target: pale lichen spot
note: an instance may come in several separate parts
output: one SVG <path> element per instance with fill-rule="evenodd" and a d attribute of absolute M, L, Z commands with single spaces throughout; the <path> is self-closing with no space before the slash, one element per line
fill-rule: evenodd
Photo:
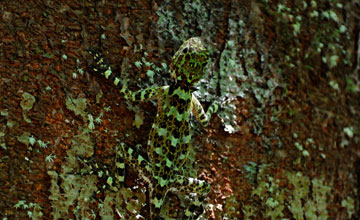
<path fill-rule="evenodd" d="M 103 58 L 100 58 L 98 62 L 96 63 L 98 64 L 102 64 L 103 62 Z"/>
<path fill-rule="evenodd" d="M 118 77 L 115 77 L 114 84 L 116 86 L 119 84 L 120 80 Z"/>
<path fill-rule="evenodd" d="M 179 122 L 183 120 L 181 119 L 183 119 L 185 115 L 180 114 L 176 109 L 175 116 L 176 118 Z"/>
<path fill-rule="evenodd" d="M 162 155 L 162 150 L 159 146 L 158 148 L 155 148 L 154 151 L 155 152 L 159 155 Z"/>
<path fill-rule="evenodd" d="M 156 208 L 160 208 L 161 207 L 163 203 L 163 199 L 162 198 L 158 199 L 156 196 L 152 201 L 152 202 Z"/>
<path fill-rule="evenodd" d="M 111 186 L 112 186 L 113 182 L 113 181 L 112 177 L 108 177 L 106 181 L 107 184 Z"/>
<path fill-rule="evenodd" d="M 161 177 L 159 177 L 158 180 L 161 187 L 164 187 L 166 184 L 167 186 L 168 180 L 166 180 Z"/>
<path fill-rule="evenodd" d="M 145 99 L 145 95 L 151 91 L 145 90 L 141 90 L 140 97 L 141 100 L 144 100 Z"/>
<path fill-rule="evenodd" d="M 190 134 L 187 136 L 183 136 L 182 138 L 182 142 L 185 144 L 191 143 L 190 142 L 192 135 Z"/>
<path fill-rule="evenodd" d="M 105 174 L 103 173 L 105 172 L 102 171 L 98 172 L 98 177 L 100 177 L 100 178 Z"/>
<path fill-rule="evenodd" d="M 189 115 L 189 111 L 187 111 L 183 114 L 183 118 L 184 118 L 186 122 L 189 122 L 189 117 L 190 119 Z"/>
<path fill-rule="evenodd" d="M 173 163 L 168 159 L 166 159 L 166 166 L 170 168 L 172 167 Z"/>
<path fill-rule="evenodd" d="M 150 166 L 148 165 L 146 165 L 145 168 L 147 171 L 151 172 L 152 170 Z"/>
<path fill-rule="evenodd" d="M 119 191 L 118 190 L 118 188 L 114 186 L 115 187 L 111 187 L 111 189 L 115 192 Z"/>
<path fill-rule="evenodd" d="M 188 216 L 188 217 L 192 215 L 192 211 L 191 213 L 188 209 L 185 211 L 185 215 Z"/>
<path fill-rule="evenodd" d="M 112 73 L 111 68 L 110 70 L 110 66 L 104 73 L 106 79 L 110 78 L 109 77 Z"/>
<path fill-rule="evenodd" d="M 178 176 L 178 178 L 176 180 L 177 183 L 181 185 L 183 185 L 184 179 L 184 177 L 182 176 Z"/>
<path fill-rule="evenodd" d="M 133 149 L 132 148 L 128 148 L 128 153 L 131 155 L 133 153 Z"/>
<path fill-rule="evenodd" d="M 126 95 L 127 95 L 127 88 L 124 84 L 124 87 L 123 85 L 120 91 L 122 93 Z"/>
<path fill-rule="evenodd" d="M 124 182 L 124 176 L 120 176 L 116 174 L 115 177 L 119 182 Z"/>
<path fill-rule="evenodd" d="M 122 169 L 126 168 L 125 167 L 125 164 L 124 163 L 116 162 L 116 167 Z"/>
<path fill-rule="evenodd" d="M 167 129 L 165 128 L 159 128 L 158 131 L 159 136 L 166 136 L 167 134 Z"/>
<path fill-rule="evenodd" d="M 151 91 L 147 90 L 143 90 L 142 92 L 141 90 L 141 98 L 139 99 L 143 100 L 147 99 L 145 97 L 146 94 L 148 94 L 148 97 L 151 98 L 153 92 L 150 90 Z"/>
<path fill-rule="evenodd" d="M 187 92 L 186 92 L 180 88 L 177 88 L 174 92 L 174 94 L 176 94 L 181 98 L 184 100 L 188 100 L 192 98 L 192 97 L 191 93 Z"/>
<path fill-rule="evenodd" d="M 153 146 L 153 143 L 151 139 L 149 139 L 147 143 L 148 146 Z"/>
<path fill-rule="evenodd" d="M 188 178 L 189 184 L 190 185 L 192 185 L 194 182 L 195 181 L 194 178 L 190 178 L 192 177 Z"/>
<path fill-rule="evenodd" d="M 178 139 L 171 135 L 170 137 L 171 145 L 172 146 L 176 147 L 179 142 L 180 142 L 179 139 Z"/>
<path fill-rule="evenodd" d="M 169 110 L 167 114 L 167 116 L 174 115 L 175 117 L 178 113 L 177 108 L 174 106 L 170 106 Z"/>
<path fill-rule="evenodd" d="M 140 155 L 139 154 L 138 159 L 139 165 L 142 161 L 146 160 Z"/>
<path fill-rule="evenodd" d="M 197 199 L 192 203 L 196 206 L 201 206 L 202 203 Z"/>

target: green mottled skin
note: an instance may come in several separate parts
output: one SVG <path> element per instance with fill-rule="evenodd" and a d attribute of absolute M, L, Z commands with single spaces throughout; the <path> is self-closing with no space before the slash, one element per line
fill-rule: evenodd
<path fill-rule="evenodd" d="M 189 120 L 191 113 L 197 117 L 205 126 L 210 118 L 211 114 L 217 111 L 217 104 L 211 105 L 206 113 L 199 102 L 192 93 L 193 84 L 203 77 L 204 73 L 203 70 L 208 61 L 208 52 L 202 44 L 199 38 L 194 37 L 185 41 L 173 57 L 170 67 L 171 76 L 175 79 L 175 83 L 168 86 L 149 88 L 133 92 L 121 84 L 120 79 L 114 76 L 109 65 L 104 63 L 103 58 L 98 54 L 90 51 L 96 62 L 96 68 L 93 70 L 100 73 L 113 82 L 119 89 L 126 99 L 134 101 L 144 101 L 152 99 L 158 99 L 158 109 L 156 117 L 149 134 L 148 144 L 147 145 L 148 161 L 136 152 L 136 150 L 123 144 L 119 146 L 117 150 L 116 170 L 115 179 L 107 178 L 114 181 L 107 181 L 111 189 L 116 190 L 119 184 L 124 181 L 124 173 L 125 163 L 138 170 L 142 178 L 149 183 L 151 203 L 151 215 L 152 219 L 162 219 L 159 215 L 164 199 L 168 191 L 174 191 L 181 192 L 185 194 L 196 193 L 197 196 L 185 211 L 185 215 L 184 219 L 196 219 L 199 215 L 194 211 L 201 209 L 201 202 L 210 190 L 210 185 L 203 181 L 183 176 L 184 172 L 183 167 L 186 161 L 191 140 L 191 136 Z"/>

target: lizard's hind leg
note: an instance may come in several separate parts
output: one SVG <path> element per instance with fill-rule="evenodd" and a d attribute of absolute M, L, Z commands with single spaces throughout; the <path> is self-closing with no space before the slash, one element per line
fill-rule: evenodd
<path fill-rule="evenodd" d="M 182 193 L 186 195 L 193 195 L 195 196 L 190 196 L 190 203 L 186 209 L 185 211 L 185 215 L 187 220 L 196 219 L 202 214 L 204 210 L 203 207 L 203 202 L 206 197 L 206 196 L 210 191 L 211 189 L 210 184 L 205 181 L 183 176 L 177 175 L 175 184 L 176 192 L 178 192 Z"/>

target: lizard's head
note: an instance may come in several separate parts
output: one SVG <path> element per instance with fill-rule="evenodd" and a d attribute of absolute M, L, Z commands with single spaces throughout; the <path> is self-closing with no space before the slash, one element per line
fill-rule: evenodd
<path fill-rule="evenodd" d="M 199 37 L 193 37 L 184 42 L 179 49 L 175 54 L 172 59 L 170 66 L 170 71 L 171 75 L 175 78 L 177 82 L 182 84 L 191 85 L 199 80 L 203 77 L 204 73 L 204 68 L 208 61 L 209 57 L 209 53 L 203 45 Z"/>

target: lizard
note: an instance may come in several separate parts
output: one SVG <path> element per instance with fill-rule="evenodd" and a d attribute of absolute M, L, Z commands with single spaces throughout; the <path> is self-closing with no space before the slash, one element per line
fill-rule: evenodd
<path fill-rule="evenodd" d="M 193 114 L 201 123 L 204 126 L 208 125 L 212 114 L 218 111 L 218 104 L 214 102 L 205 112 L 201 104 L 193 93 L 194 84 L 200 80 L 204 75 L 204 69 L 209 60 L 209 53 L 199 37 L 192 37 L 184 42 L 173 56 L 170 65 L 170 73 L 174 83 L 165 86 L 153 87 L 132 91 L 125 85 L 121 81 L 113 72 L 110 65 L 107 64 L 101 54 L 92 50 L 88 50 L 95 62 L 94 72 L 102 75 L 116 86 L 121 94 L 128 100 L 135 102 L 141 102 L 155 99 L 158 101 L 157 112 L 154 122 L 150 131 L 147 146 L 147 157 L 143 157 L 136 149 L 123 143 L 117 146 L 115 166 L 115 174 L 111 177 L 108 172 L 93 172 L 102 174 L 106 173 L 108 187 L 116 192 L 124 181 L 125 168 L 125 164 L 129 165 L 139 172 L 139 175 L 149 184 L 150 204 L 150 211 L 151 219 L 156 220 L 161 220 L 160 213 L 166 195 L 170 191 L 186 194 L 184 195 L 196 194 L 187 208 L 184 213 L 185 217 L 182 219 L 196 219 L 202 214 L 195 211 L 203 212 L 202 202 L 205 197 L 210 191 L 210 184 L 202 180 L 184 176 L 184 165 L 188 157 L 188 153 L 192 136 L 190 125 L 190 115 Z"/>

